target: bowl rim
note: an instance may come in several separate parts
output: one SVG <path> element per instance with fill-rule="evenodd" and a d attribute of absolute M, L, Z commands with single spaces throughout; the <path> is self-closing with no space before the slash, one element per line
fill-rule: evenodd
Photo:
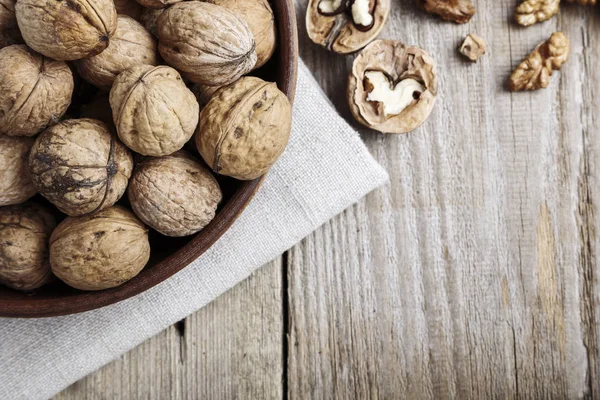
<path fill-rule="evenodd" d="M 245 181 L 206 228 L 190 240 L 179 250 L 159 262 L 150 269 L 118 287 L 94 292 L 80 292 L 64 297 L 35 299 L 33 296 L 25 300 L 0 299 L 0 317 L 29 318 L 52 317 L 79 313 L 104 307 L 135 296 L 161 283 L 186 267 L 212 246 L 229 228 L 246 208 L 264 181 L 265 175 L 252 181 Z M 296 86 L 298 66 L 298 38 L 294 4 L 292 0 L 275 1 L 274 10 L 278 23 L 279 57 L 281 62 L 277 74 L 277 81 L 282 83 L 280 90 L 286 94 L 292 104 L 294 99 Z"/>

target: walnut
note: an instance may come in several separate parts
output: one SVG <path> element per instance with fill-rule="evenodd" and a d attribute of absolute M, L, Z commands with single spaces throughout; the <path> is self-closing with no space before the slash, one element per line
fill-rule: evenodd
<path fill-rule="evenodd" d="M 196 131 L 196 145 L 204 160 L 215 172 L 242 180 L 252 180 L 265 174 L 283 152 L 288 142 L 291 128 L 291 106 L 286 96 L 277 88 L 276 84 L 267 82 L 255 77 L 244 77 L 233 84 L 221 89 L 214 95 L 200 114 L 200 122 Z"/>
<path fill-rule="evenodd" d="M 137 165 L 128 188 L 128 196 L 134 212 L 143 222 L 164 235 L 171 236 L 184 236 L 193 234 L 201 230 L 214 218 L 217 207 L 222 198 L 222 192 L 216 180 L 208 170 L 189 156 L 180 152 L 170 156 L 149 159 Z"/>
<path fill-rule="evenodd" d="M 167 66 L 159 66 L 155 67 L 142 65 L 127 70 L 120 74 L 115 81 L 110 93 L 110 102 L 118 134 L 123 143 L 133 150 L 143 155 L 156 156 L 168 155 L 182 148 L 193 135 L 199 119 L 199 106 L 192 92 L 187 88 L 178 72 L 174 69 Z"/>
<path fill-rule="evenodd" d="M 224 7 L 197 1 L 174 4 L 158 17 L 159 50 L 161 55 L 168 64 L 181 71 L 183 75 L 195 83 L 216 86 L 229 84 L 235 81 L 241 76 L 249 72 L 255 66 L 257 58 L 253 34 L 247 24 L 235 13 Z"/>
<path fill-rule="evenodd" d="M 4 135 L 0 135 L 0 206 L 12 205 L 21 203 L 27 200 L 36 194 L 36 190 L 30 178 L 28 168 L 28 158 L 30 150 L 34 142 L 32 138 L 24 137 L 11 137 Z"/>
<path fill-rule="evenodd" d="M 560 0 L 525 0 L 516 8 L 515 15 L 515 19 L 520 25 L 527 26 L 535 24 L 535 23 L 545 21 L 551 18 L 559 12 L 559 6 Z"/>
<path fill-rule="evenodd" d="M 119 286 L 137 275 L 144 267 L 149 260 L 150 252 L 150 247 L 147 228 L 131 212 L 120 206 L 113 206 L 92 215 L 81 217 L 69 217 L 59 224 L 50 237 L 50 264 L 55 275 L 68 285 L 81 290 L 100 290 Z"/>
<path fill-rule="evenodd" d="M 255 69 L 264 65 L 271 57 L 275 50 L 277 39 L 277 33 L 273 11 L 267 0 L 207 0 L 210 2 L 227 8 L 239 14 L 248 25 L 254 36 L 256 47 L 257 61 L 254 67 Z"/>
<path fill-rule="evenodd" d="M 156 40 L 142 25 L 130 17 L 120 14 L 116 31 L 105 51 L 96 56 L 76 61 L 75 65 L 81 77 L 101 89 L 109 91 L 118 74 L 128 68 L 139 65 L 155 65 L 159 64 Z"/>
<path fill-rule="evenodd" d="M 165 8 L 169 6 L 180 2 L 184 0 L 137 0 L 139 3 L 145 7 L 156 9 L 158 9 Z"/>
<path fill-rule="evenodd" d="M 376 40 L 366 47 L 355 60 L 349 78 L 347 94 L 350 110 L 357 121 L 370 128 L 386 133 L 406 133 L 419 127 L 431 113 L 437 94 L 437 74 L 434 62 L 428 53 L 417 47 L 406 46 L 400 42 L 391 40 Z"/>
<path fill-rule="evenodd" d="M 144 9 L 137 1 L 133 0 L 114 0 L 116 10 L 117 14 L 126 15 L 138 21 Z"/>
<path fill-rule="evenodd" d="M 570 3 L 576 3 L 580 5 L 586 6 L 591 5 L 595 5 L 597 4 L 597 0 L 566 0 Z"/>
<path fill-rule="evenodd" d="M 460 53 L 462 54 L 470 60 L 476 62 L 479 58 L 485 54 L 486 50 L 486 44 L 485 40 L 481 37 L 475 34 L 468 34 L 459 49 Z"/>
<path fill-rule="evenodd" d="M 117 14 L 113 0 L 78 0 L 58 1 L 36 0 L 19 0 L 16 5 L 16 15 L 19 27 L 26 44 L 34 50 L 46 56 L 56 60 L 75 60 L 99 54 L 108 46 L 109 40 L 114 34 L 117 23 Z"/>
<path fill-rule="evenodd" d="M 469 21 L 475 13 L 475 9 L 470 0 L 417 0 L 428 13 L 439 15 L 443 20 L 457 22 L 455 23 L 463 24 Z"/>
<path fill-rule="evenodd" d="M 567 61 L 570 51 L 570 42 L 563 32 L 555 32 L 547 41 L 540 44 L 536 48 L 517 68 L 512 74 L 510 78 L 509 85 L 511 91 L 536 90 L 542 88 L 546 88 L 549 84 L 553 70 L 559 70 L 562 65 Z"/>
<path fill-rule="evenodd" d="M 32 136 L 38 133 L 49 125 L 58 121 L 66 111 L 71 101 L 71 97 L 74 89 L 74 81 L 71 71 L 66 63 L 50 60 L 32 51 L 24 45 L 14 45 L 0 49 L 0 133 L 12 136 Z"/>
<path fill-rule="evenodd" d="M 157 22 L 158 18 L 166 9 L 157 9 L 145 8 L 141 13 L 139 21 L 153 36 L 158 38 L 158 31 Z"/>
<path fill-rule="evenodd" d="M 341 54 L 352 53 L 362 48 L 375 39 L 383 28 L 390 14 L 390 0 L 310 0 L 308 6 L 306 17 L 306 23 L 308 34 L 312 41 L 330 50 Z"/>
<path fill-rule="evenodd" d="M 2 48 L 10 45 L 23 43 L 23 40 L 17 24 L 15 13 L 15 0 L 0 0 L 0 48 Z"/>
<path fill-rule="evenodd" d="M 123 195 L 132 171 L 133 163 L 131 155 L 104 123 L 91 119 L 70 119 L 62 122 L 44 131 L 36 140 L 31 150 L 29 161 L 30 175 L 37 190 L 63 212 L 69 215 L 76 216 L 94 213 L 111 206 Z"/>
<path fill-rule="evenodd" d="M 51 280 L 52 276 L 48 260 L 48 240 L 56 224 L 53 216 L 44 208 L 32 202 L 5 207 L 0 207 L 0 283 L 15 289 L 28 291 L 36 289 Z"/>

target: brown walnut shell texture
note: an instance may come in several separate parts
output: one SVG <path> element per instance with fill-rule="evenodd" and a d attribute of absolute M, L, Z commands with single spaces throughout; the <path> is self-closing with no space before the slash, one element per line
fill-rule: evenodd
<path fill-rule="evenodd" d="M 74 86 L 73 74 L 66 63 L 52 60 L 36 53 L 24 45 L 14 45 L 0 49 L 0 134 L 5 134 L 11 136 L 33 136 L 52 124 L 58 122 L 65 112 L 70 104 Z"/>
<path fill-rule="evenodd" d="M 159 61 L 156 39 L 138 22 L 130 17 L 123 15 L 119 15 L 117 28 L 114 35 L 111 39 L 108 47 L 101 53 L 92 57 L 76 61 L 75 65 L 81 77 L 97 87 L 109 91 L 118 74 L 127 69 L 139 65 L 157 65 Z"/>
<path fill-rule="evenodd" d="M 244 77 L 233 84 L 218 90 L 200 114 L 200 122 L 196 131 L 196 145 L 205 162 L 217 173 L 242 180 L 252 180 L 264 175 L 284 151 L 289 139 L 291 127 L 291 106 L 287 98 L 277 87 L 275 83 L 270 83 L 255 77 Z"/>
<path fill-rule="evenodd" d="M 4 135 L 0 135 L 0 206 L 12 205 L 21 203 L 32 197 L 37 193 L 29 175 L 28 164 L 28 158 L 30 150 L 34 142 L 33 138 L 23 137 L 11 137 Z"/>
<path fill-rule="evenodd" d="M 137 1 L 133 0 L 114 0 L 115 7 L 118 15 L 126 15 L 138 21 L 144 9 Z"/>
<path fill-rule="evenodd" d="M 210 171 L 187 155 L 182 156 L 180 152 L 170 156 L 149 159 L 137 165 L 128 188 L 128 195 L 133 211 L 143 222 L 164 235 L 179 237 L 193 234 L 201 230 L 214 218 L 218 205 L 222 199 L 222 192 L 216 180 L 212 175 Z"/>
<path fill-rule="evenodd" d="M 164 9 L 157 9 L 145 8 L 141 13 L 139 21 L 153 36 L 157 38 L 159 37 L 158 32 L 158 28 L 157 24 L 159 16 L 166 10 Z"/>
<path fill-rule="evenodd" d="M 307 8 L 306 19 L 307 32 L 312 41 L 336 53 L 345 54 L 354 52 L 359 50 L 375 39 L 379 34 L 385 25 L 390 13 L 390 0 L 375 0 L 373 15 L 373 25 L 369 29 L 365 30 L 354 23 L 349 10 L 333 15 L 325 15 L 320 12 L 318 7 L 321 0 L 310 0 Z"/>
<path fill-rule="evenodd" d="M 273 12 L 267 0 L 207 0 L 211 3 L 228 8 L 228 9 L 237 13 L 241 16 L 248 25 L 254 36 L 256 45 L 257 61 L 254 67 L 256 69 L 264 65 L 272 56 L 275 50 L 277 41 L 277 31 Z"/>
<path fill-rule="evenodd" d="M 0 49 L 10 45 L 23 43 L 23 39 L 19 30 L 15 13 L 15 0 L 0 0 Z"/>
<path fill-rule="evenodd" d="M 37 191 L 65 213 L 72 216 L 79 216 L 97 212 L 114 204 L 124 194 L 133 166 L 132 156 L 124 145 L 120 143 L 116 137 L 103 122 L 91 119 L 70 119 L 62 122 L 44 131 L 36 140 L 30 154 L 29 161 L 30 174 Z"/>
<path fill-rule="evenodd" d="M 116 29 L 117 23 L 117 14 L 113 0 L 65 0 L 61 1 L 49 0 L 18 0 L 16 7 L 16 13 L 18 24 L 26 44 L 34 50 L 46 56 L 56 60 L 75 60 L 96 55 L 103 51 L 107 46 Z"/>
<path fill-rule="evenodd" d="M 144 267 L 149 260 L 150 252 L 150 245 L 148 239 L 148 229 L 131 212 L 120 206 L 113 206 L 93 215 L 82 217 L 68 217 L 55 229 L 50 238 L 50 264 L 55 275 L 68 285 L 81 290 L 101 290 L 118 286 L 136 276 Z"/>
<path fill-rule="evenodd" d="M 136 0 L 143 6 L 149 8 L 156 9 L 160 9 L 168 7 L 172 5 L 180 2 L 184 0 Z"/>
<path fill-rule="evenodd" d="M 459 24 L 463 24 L 468 22 L 476 12 L 471 0 L 418 0 L 426 12 L 440 16 L 443 20 L 452 21 Z"/>
<path fill-rule="evenodd" d="M 166 66 L 159 66 L 155 67 L 142 65 L 127 70 L 118 76 L 110 93 L 110 102 L 113 113 L 113 118 L 119 136 L 125 145 L 142 155 L 155 156 L 168 155 L 182 148 L 193 135 L 198 122 L 199 114 L 199 106 L 192 92 L 187 88 L 178 72 L 173 68 Z"/>
<path fill-rule="evenodd" d="M 364 49 L 354 61 L 348 84 L 348 101 L 351 112 L 357 121 L 370 128 L 386 133 L 405 133 L 415 129 L 423 123 L 430 114 L 433 108 L 437 94 L 438 81 L 435 63 L 428 53 L 417 47 L 407 46 L 400 42 L 391 40 L 378 40 L 373 42 Z M 417 101 L 406 108 L 399 114 L 387 118 L 379 107 L 377 102 L 367 100 L 368 92 L 364 85 L 365 75 L 367 71 L 381 71 L 394 83 L 410 78 L 414 79 L 424 85 L 426 89 L 419 97 Z"/>
<path fill-rule="evenodd" d="M 247 23 L 235 13 L 224 7 L 197 1 L 190 1 L 173 5 L 160 15 L 158 19 L 159 51 L 166 62 L 178 70 L 193 82 L 213 86 L 218 86 L 232 83 L 254 68 L 257 58 L 254 37 Z"/>
<path fill-rule="evenodd" d="M 24 204 L 5 207 L 0 207 L 0 283 L 14 289 L 27 291 L 37 289 L 51 280 L 52 276 L 48 259 L 48 240 L 56 224 L 54 217 L 48 210 L 34 203 L 29 202 Z"/>

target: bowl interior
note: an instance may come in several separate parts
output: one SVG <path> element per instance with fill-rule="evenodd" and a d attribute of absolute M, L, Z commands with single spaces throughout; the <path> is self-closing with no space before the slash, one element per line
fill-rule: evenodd
<path fill-rule="evenodd" d="M 0 317 L 42 317 L 63 315 L 91 310 L 120 301 L 140 293 L 158 284 L 185 267 L 208 249 L 231 225 L 249 203 L 262 182 L 263 178 L 245 182 L 218 176 L 224 195 L 223 201 L 213 221 L 196 235 L 182 238 L 169 238 L 152 231 L 150 235 L 152 253 L 149 263 L 135 278 L 116 288 L 94 292 L 84 292 L 69 287 L 58 280 L 30 293 L 24 293 L 0 286 Z M 277 24 L 279 41 L 277 51 L 269 62 L 253 74 L 266 80 L 277 82 L 279 88 L 293 101 L 297 74 L 297 64 L 298 56 L 296 22 L 292 0 L 272 0 L 272 5 Z M 36 198 L 40 203 L 45 200 Z M 121 201 L 126 203 L 126 198 Z"/>

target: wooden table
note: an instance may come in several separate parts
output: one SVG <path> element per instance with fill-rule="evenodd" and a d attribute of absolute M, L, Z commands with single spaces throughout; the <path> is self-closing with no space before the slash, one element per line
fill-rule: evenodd
<path fill-rule="evenodd" d="M 563 6 L 562 15 L 545 23 L 523 29 L 512 22 L 515 0 L 474 0 L 478 14 L 465 26 L 442 22 L 418 10 L 411 0 L 393 1 L 392 15 L 380 38 L 394 38 L 426 48 L 439 63 L 440 92 L 435 110 L 423 127 L 407 135 L 384 135 L 358 128 L 373 155 L 390 172 L 391 182 L 329 222 L 281 257 L 268 265 L 211 304 L 59 394 L 58 399 L 323 399 L 554 398 L 600 397 L 600 270 L 597 264 L 600 224 L 596 198 L 600 198 L 600 113 L 600 7 Z M 533 48 L 556 30 L 563 30 L 572 41 L 570 61 L 553 78 L 549 89 L 532 93 L 509 93 L 505 86 L 510 72 Z M 298 1 L 301 54 L 340 113 L 351 120 L 343 94 L 353 56 L 336 56 L 309 43 L 303 23 L 306 0 Z M 486 37 L 490 49 L 477 65 L 464 61 L 455 49 L 469 31 Z"/>

